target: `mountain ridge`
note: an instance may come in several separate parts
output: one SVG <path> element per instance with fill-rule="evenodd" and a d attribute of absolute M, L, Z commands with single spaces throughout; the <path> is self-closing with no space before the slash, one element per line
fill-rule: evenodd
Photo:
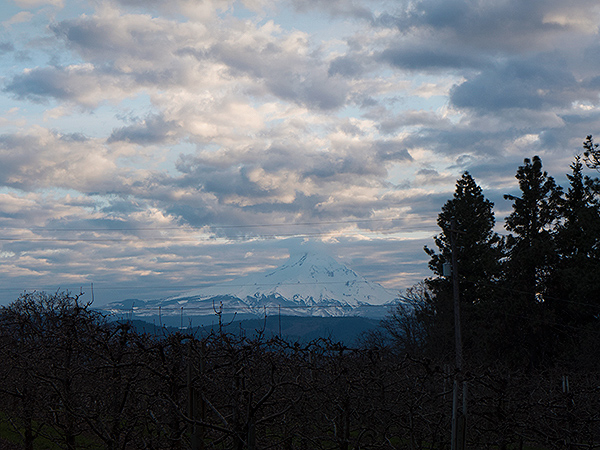
<path fill-rule="evenodd" d="M 281 314 L 299 316 L 337 317 L 354 315 L 365 316 L 382 316 L 398 299 L 398 295 L 378 284 L 370 282 L 333 258 L 324 254 L 312 252 L 304 252 L 290 256 L 287 262 L 276 268 L 246 276 L 213 286 L 191 290 L 177 295 L 161 299 L 142 302 L 138 301 L 138 305 L 115 302 L 108 305 L 108 309 L 118 312 L 128 308 L 138 316 L 157 314 L 182 314 L 198 316 L 226 313 L 248 314 L 250 316 L 259 316 Z"/>

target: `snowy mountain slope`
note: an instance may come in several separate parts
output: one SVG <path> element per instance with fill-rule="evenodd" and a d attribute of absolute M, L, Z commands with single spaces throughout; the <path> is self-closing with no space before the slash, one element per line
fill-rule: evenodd
<path fill-rule="evenodd" d="M 160 306 L 163 313 L 167 314 L 171 311 L 176 314 L 180 313 L 183 307 L 188 315 L 210 315 L 215 313 L 215 305 L 222 307 L 224 312 L 248 313 L 253 315 L 278 314 L 305 316 L 333 316 L 362 315 L 371 316 L 373 311 L 378 310 L 377 316 L 387 309 L 383 306 L 392 304 L 397 298 L 397 294 L 386 289 L 375 283 L 371 283 L 331 257 L 318 253 L 304 252 L 293 256 L 283 265 L 273 270 L 244 277 L 214 286 L 186 292 L 177 296 L 151 302 L 145 302 L 144 309 L 151 310 L 151 306 Z M 141 309 L 135 314 L 143 315 Z M 118 303 L 110 306 L 118 308 Z"/>
<path fill-rule="evenodd" d="M 356 307 L 362 304 L 382 305 L 394 300 L 396 295 L 377 284 L 370 283 L 350 269 L 328 256 L 312 253 L 305 253 L 291 257 L 289 261 L 280 267 L 268 272 L 250 275 L 219 285 L 185 293 L 171 299 L 194 297 L 200 299 L 204 299 L 217 296 L 228 295 L 241 299 L 276 296 L 307 305 L 313 305 L 332 301 L 336 301 L 349 306 Z"/>

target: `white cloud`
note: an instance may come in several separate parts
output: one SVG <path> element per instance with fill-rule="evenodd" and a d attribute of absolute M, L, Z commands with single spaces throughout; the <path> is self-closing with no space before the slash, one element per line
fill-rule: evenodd
<path fill-rule="evenodd" d="M 82 135 L 61 135 L 37 126 L 24 132 L 4 135 L 0 136 L 0 181 L 2 185 L 27 190 L 58 188 L 72 189 L 82 192 L 108 192 L 123 188 L 133 182 L 136 173 L 141 171 L 116 166 L 119 154 L 115 154 L 98 139 L 89 139 Z"/>

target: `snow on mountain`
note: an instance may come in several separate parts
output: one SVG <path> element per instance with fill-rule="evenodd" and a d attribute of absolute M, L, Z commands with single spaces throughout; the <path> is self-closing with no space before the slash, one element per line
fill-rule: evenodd
<path fill-rule="evenodd" d="M 372 312 L 378 310 L 377 316 L 388 309 L 383 306 L 392 304 L 398 298 L 397 294 L 386 289 L 380 285 L 368 281 L 331 257 L 319 253 L 306 252 L 291 256 L 284 265 L 269 271 L 250 275 L 217 285 L 186 292 L 176 296 L 145 303 L 146 310 L 150 305 L 160 306 L 165 314 L 170 308 L 176 314 L 181 308 L 185 308 L 186 314 L 203 315 L 215 314 L 215 304 L 226 312 L 246 313 L 255 315 L 280 313 L 285 315 L 310 316 L 341 316 L 352 315 L 373 316 Z"/>

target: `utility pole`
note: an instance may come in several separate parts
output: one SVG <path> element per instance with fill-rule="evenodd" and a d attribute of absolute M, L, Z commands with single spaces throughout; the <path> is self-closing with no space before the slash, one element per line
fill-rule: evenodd
<path fill-rule="evenodd" d="M 456 363 L 453 390 L 452 429 L 451 438 L 451 450 L 464 450 L 466 442 L 467 389 L 466 381 L 463 380 L 463 361 L 460 310 L 460 297 L 456 243 L 456 235 L 461 232 L 456 229 L 456 222 L 452 218 L 450 233 L 451 246 L 453 295 L 455 338 L 455 347 Z M 459 397 L 459 385 L 462 380 L 462 411 L 460 415 L 458 409 Z"/>

